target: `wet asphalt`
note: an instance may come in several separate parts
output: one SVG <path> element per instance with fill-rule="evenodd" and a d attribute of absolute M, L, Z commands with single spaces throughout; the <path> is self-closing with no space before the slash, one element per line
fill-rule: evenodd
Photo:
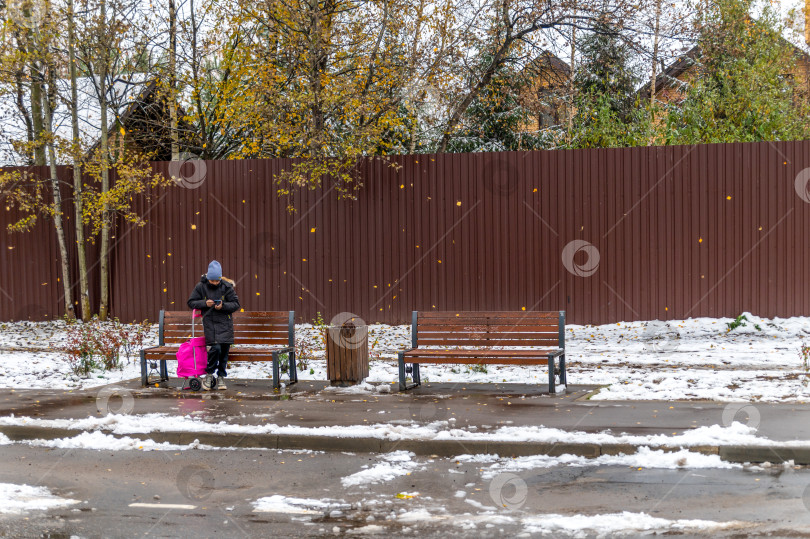
<path fill-rule="evenodd" d="M 416 457 L 411 472 L 379 483 L 364 482 L 346 487 L 340 480 L 382 460 L 380 455 L 278 451 L 224 450 L 157 451 L 151 452 L 48 449 L 16 445 L 3 447 L 0 471 L 1 482 L 46 486 L 55 494 L 79 502 L 66 508 L 0 516 L 0 535 L 12 537 L 273 537 L 398 536 L 443 537 L 511 537 L 540 535 L 531 525 L 549 520 L 549 515 L 605 515 L 628 511 L 671 520 L 700 519 L 726 524 L 728 528 L 711 532 L 673 527 L 657 530 L 667 535 L 737 537 L 759 536 L 810 537 L 810 469 L 792 467 L 678 470 L 642 469 L 619 466 L 558 466 L 487 475 L 492 463 L 459 462 L 453 458 Z M 301 512 L 256 511 L 255 500 L 275 495 L 317 500 L 327 504 Z M 597 532 L 584 530 L 582 537 L 597 536 Z M 560 537 L 570 535 L 556 530 L 551 536 Z M 640 529 L 628 536 L 642 536 Z"/>
<path fill-rule="evenodd" d="M 350 389 L 332 388 L 326 382 L 304 381 L 279 391 L 272 391 L 268 380 L 230 380 L 228 391 L 196 392 L 179 390 L 175 379 L 160 387 L 142 388 L 136 380 L 90 390 L 8 390 L 0 399 L 0 416 L 16 415 L 50 419 L 100 416 L 112 413 L 189 415 L 204 421 L 243 424 L 272 424 L 311 427 L 411 422 L 426 424 L 437 421 L 449 421 L 457 428 L 487 430 L 503 426 L 542 426 L 589 432 L 611 431 L 616 434 L 678 434 L 701 426 L 724 425 L 737 421 L 757 428 L 757 435 L 779 441 L 810 440 L 810 404 L 725 403 L 702 401 L 595 401 L 587 399 L 596 387 L 570 386 L 564 395 L 548 395 L 545 386 L 508 384 L 427 384 L 404 393 L 398 392 L 395 385 L 379 384 L 374 392 L 352 393 Z"/>
<path fill-rule="evenodd" d="M 624 466 L 556 465 L 493 473 L 492 462 L 459 462 L 454 458 L 415 456 L 407 473 L 379 482 L 363 481 L 347 486 L 342 479 L 383 461 L 385 454 L 265 450 L 109 451 L 45 448 L 16 444 L 0 446 L 0 483 L 46 486 L 56 495 L 78 501 L 67 508 L 0 515 L 0 537 L 325 537 L 346 536 L 499 537 L 536 536 L 549 515 L 602 515 L 627 511 L 673 520 L 697 518 L 727 524 L 710 535 L 729 537 L 765 536 L 810 538 L 810 468 L 785 466 L 720 469 L 641 469 Z M 504 384 L 428 384 L 403 394 L 388 384 L 360 394 L 305 381 L 275 393 L 264 380 L 232 380 L 226 392 L 195 393 L 168 386 L 141 388 L 136 380 L 114 385 L 114 391 L 9 390 L 0 399 L 0 414 L 46 418 L 79 418 L 117 412 L 183 414 L 214 422 L 316 426 L 407 422 L 428 423 L 453 419 L 456 427 L 485 430 L 507 425 L 538 425 L 590 432 L 607 430 L 637 434 L 680 433 L 693 428 L 736 420 L 758 427 L 758 435 L 778 440 L 810 439 L 810 405 L 725 404 L 712 402 L 611 402 L 587 400 L 593 387 L 571 386 L 566 394 L 551 396 L 539 386 Z M 297 513 L 256 511 L 255 500 L 275 495 L 318 500 L 326 504 Z M 673 527 L 658 531 L 667 535 L 706 536 L 706 531 Z M 597 536 L 586 529 L 581 536 Z M 567 536 L 557 529 L 552 536 Z"/>

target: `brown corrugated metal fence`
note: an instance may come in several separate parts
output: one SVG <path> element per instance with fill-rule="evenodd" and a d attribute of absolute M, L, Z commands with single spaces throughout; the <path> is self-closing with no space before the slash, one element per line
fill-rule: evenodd
<path fill-rule="evenodd" d="M 624 320 L 736 315 L 745 310 L 764 316 L 810 315 L 810 203 L 801 172 L 810 165 L 810 141 L 556 151 L 402 156 L 395 158 L 396 168 L 372 160 L 362 164 L 363 187 L 354 201 L 341 201 L 328 189 L 296 193 L 297 213 L 289 214 L 275 192 L 272 176 L 290 162 L 285 160 L 209 161 L 195 169 L 201 180 L 194 188 L 174 187 L 153 200 L 135 202 L 149 223 L 142 228 L 119 222 L 112 254 L 112 313 L 122 319 L 155 319 L 160 308 L 184 309 L 187 296 L 212 257 L 221 261 L 226 275 L 237 280 L 237 291 L 246 310 L 295 310 L 302 321 L 350 310 L 370 322 L 408 322 L 411 310 L 566 310 L 571 323 L 604 323 Z M 4 271 L 0 315 L 3 319 L 60 315 L 57 251 L 48 223 L 27 234 L 2 234 L 0 257 Z M 154 163 L 157 170 L 168 171 L 169 163 Z"/>

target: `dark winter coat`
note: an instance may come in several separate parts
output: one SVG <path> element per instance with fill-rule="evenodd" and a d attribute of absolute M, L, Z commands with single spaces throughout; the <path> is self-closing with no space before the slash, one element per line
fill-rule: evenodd
<path fill-rule="evenodd" d="M 187 303 L 189 308 L 201 310 L 204 332 L 207 346 L 217 343 L 234 343 L 234 334 L 233 323 L 231 314 L 241 308 L 239 301 L 232 284 L 223 279 L 215 286 L 210 284 L 207 278 L 204 274 L 194 288 Z M 208 308 L 205 302 L 209 299 L 215 300 L 222 299 L 222 306 L 219 310 L 212 307 Z"/>

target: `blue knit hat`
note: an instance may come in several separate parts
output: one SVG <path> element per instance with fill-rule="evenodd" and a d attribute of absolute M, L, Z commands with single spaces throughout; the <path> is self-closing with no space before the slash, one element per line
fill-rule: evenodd
<path fill-rule="evenodd" d="M 219 281 L 222 277 L 222 271 L 221 266 L 219 262 L 213 259 L 209 264 L 206 276 L 208 280 L 215 281 Z"/>

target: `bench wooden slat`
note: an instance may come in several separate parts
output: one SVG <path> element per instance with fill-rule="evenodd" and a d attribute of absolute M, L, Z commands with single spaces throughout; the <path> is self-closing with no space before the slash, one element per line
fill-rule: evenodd
<path fill-rule="evenodd" d="M 247 312 L 239 311 L 232 314 L 235 321 L 241 321 L 255 318 L 276 319 L 284 321 L 288 319 L 288 311 L 251 311 Z"/>
<path fill-rule="evenodd" d="M 518 312 L 512 311 L 425 311 L 419 313 L 419 317 L 426 320 L 431 319 L 473 319 L 477 318 L 484 319 L 502 319 L 506 318 L 511 319 L 558 319 L 559 315 L 559 311 L 522 311 Z"/>
<path fill-rule="evenodd" d="M 557 322 L 544 320 L 516 319 L 488 319 L 484 318 L 466 319 L 458 319 L 454 318 L 444 321 L 435 319 L 420 321 L 417 326 L 419 329 L 426 328 L 424 329 L 437 328 L 435 329 L 446 328 L 451 329 L 470 326 L 506 326 L 506 329 L 517 327 L 529 331 L 529 327 L 540 326 L 538 329 L 559 327 Z"/>
<path fill-rule="evenodd" d="M 266 362 L 272 359 L 272 355 L 254 354 L 244 354 L 237 352 L 229 353 L 229 357 L 228 362 L 231 363 L 232 361 L 241 363 L 246 362 Z M 174 354 L 166 352 L 162 353 L 158 353 L 148 356 L 148 360 L 170 361 L 174 358 Z M 202 358 L 203 363 L 207 361 L 206 358 Z"/>
<path fill-rule="evenodd" d="M 418 348 L 404 352 L 406 357 L 423 357 L 428 358 L 441 356 L 464 357 L 528 357 L 541 356 L 546 357 L 550 354 L 559 352 L 559 348 L 517 350 L 466 349 L 455 349 L 451 350 L 443 349 L 426 349 Z"/>
<path fill-rule="evenodd" d="M 557 322 L 552 321 L 530 320 L 510 320 L 476 319 L 467 320 L 455 319 L 446 321 L 434 320 L 419 321 L 417 325 L 418 329 L 428 331 L 432 330 L 436 331 L 443 330 L 455 330 L 467 327 L 502 327 L 504 331 L 516 331 L 551 330 L 559 327 Z"/>
<path fill-rule="evenodd" d="M 272 344 L 281 343 L 286 344 L 289 340 L 287 335 L 281 335 L 261 337 L 254 336 L 250 337 L 242 335 L 235 335 L 235 343 L 263 343 Z M 191 338 L 193 334 L 189 333 L 177 333 L 168 335 L 164 335 L 164 343 L 176 343 L 183 342 Z M 193 337 L 200 337 L 204 335 L 201 333 L 196 333 Z"/>
<path fill-rule="evenodd" d="M 491 361 L 491 358 L 481 358 L 457 356 L 449 357 L 444 357 L 439 356 L 429 358 L 429 363 L 434 364 L 466 364 L 489 365 L 546 365 L 548 356 L 524 357 L 499 357 L 497 362 Z M 414 363 L 428 363 L 428 361 L 414 361 Z M 415 360 L 419 358 L 412 358 Z"/>
<path fill-rule="evenodd" d="M 260 339 L 267 339 L 288 338 L 288 332 L 269 332 L 265 333 L 245 332 L 239 332 L 235 331 L 233 335 L 245 338 Z M 173 331 L 164 332 L 164 338 L 173 337 L 190 337 L 192 333 L 191 330 L 187 331 L 171 330 Z M 196 329 L 193 336 L 204 336 L 202 329 Z"/>
<path fill-rule="evenodd" d="M 510 332 L 460 331 L 458 332 L 419 332 L 418 337 L 420 341 L 430 339 L 462 340 L 469 339 L 494 340 L 502 339 L 525 340 L 548 339 L 559 340 L 559 331 L 553 332 L 518 333 Z"/>
<path fill-rule="evenodd" d="M 229 363 L 232 361 L 243 363 L 244 362 L 266 362 L 271 359 L 271 356 L 263 356 L 259 354 L 242 354 L 236 351 L 232 357 L 229 353 Z"/>
<path fill-rule="evenodd" d="M 234 324 L 244 327 L 250 328 L 261 327 L 265 327 L 284 328 L 288 326 L 288 321 L 281 322 L 275 319 L 269 319 L 253 318 L 246 321 L 234 320 Z M 167 328 L 176 327 L 191 327 L 191 319 L 185 319 L 183 320 L 164 320 L 164 324 Z M 202 326 L 203 317 L 199 317 L 194 319 L 194 326 Z"/>
<path fill-rule="evenodd" d="M 243 349 L 256 350 L 270 349 L 287 348 L 288 346 L 285 342 L 282 346 L 277 345 L 263 343 L 259 345 L 248 343 L 237 343 L 231 345 L 231 350 Z M 157 350 L 178 350 L 182 343 L 176 344 L 169 344 L 147 348 L 144 351 Z"/>
<path fill-rule="evenodd" d="M 278 350 L 288 348 L 285 346 L 278 346 L 261 348 L 257 347 L 239 346 L 234 345 L 230 349 L 229 354 L 229 358 L 235 354 L 259 354 L 264 355 L 271 354 Z M 176 354 L 180 346 L 160 346 L 144 350 L 147 355 L 154 354 L 168 354 L 166 353 Z"/>
<path fill-rule="evenodd" d="M 490 339 L 464 339 L 446 338 L 424 339 L 419 337 L 419 345 L 432 346 L 497 346 L 514 347 L 537 346 L 547 347 L 548 346 L 558 346 L 559 340 L 551 338 L 539 339 L 500 339 L 494 336 Z"/>
<path fill-rule="evenodd" d="M 287 337 L 283 338 L 273 339 L 238 339 L 237 343 L 243 345 L 257 345 L 284 346 L 288 346 L 289 343 Z M 183 337 L 164 337 L 164 344 L 172 344 L 179 345 L 191 338 L 191 335 Z"/>
<path fill-rule="evenodd" d="M 461 339 L 467 337 L 486 337 L 490 336 L 497 337 L 515 338 L 519 339 L 524 338 L 536 338 L 539 336 L 547 338 L 559 338 L 559 330 L 549 331 L 516 331 L 513 329 L 509 331 L 493 331 L 485 327 L 476 328 L 470 327 L 464 327 L 457 330 L 443 331 L 418 331 L 418 335 L 420 339 L 424 336 L 426 338 L 434 338 L 444 336 Z"/>
<path fill-rule="evenodd" d="M 453 324 L 443 324 L 423 323 L 421 322 L 416 326 L 420 334 L 434 332 L 440 333 L 469 331 L 470 332 L 484 331 L 491 332 L 535 333 L 556 333 L 559 329 L 558 323 L 520 325 L 522 324 L 508 324 L 504 325 L 499 323 L 495 324 L 484 323 L 478 324 L 465 323 Z"/>
<path fill-rule="evenodd" d="M 234 322 L 247 327 L 252 326 L 262 326 L 267 325 L 283 327 L 287 325 L 289 320 L 285 320 L 277 317 L 257 317 L 245 318 L 237 317 L 234 312 L 232 319 Z M 181 318 L 174 317 L 168 318 L 164 318 L 164 322 L 167 326 L 176 325 L 189 325 L 192 321 L 190 313 Z M 205 316 L 196 316 L 193 321 L 196 324 L 201 324 Z"/>
<path fill-rule="evenodd" d="M 281 347 L 285 347 L 289 345 L 288 339 L 264 340 L 243 339 L 238 341 L 237 345 L 242 346 L 258 346 Z M 164 339 L 164 345 L 172 345 L 176 347 L 189 340 L 190 337 L 188 338 Z"/>
<path fill-rule="evenodd" d="M 270 319 L 275 319 L 281 321 L 287 320 L 288 315 L 288 311 L 250 311 L 246 312 L 239 311 L 232 313 L 232 315 L 234 320 L 246 320 L 255 318 Z M 191 320 L 192 311 L 188 310 L 186 311 L 164 311 L 164 320 L 175 321 L 173 320 L 186 321 Z"/>
<path fill-rule="evenodd" d="M 420 313 L 419 318 L 421 323 L 462 323 L 468 321 L 482 320 L 496 323 L 503 320 L 520 322 L 524 324 L 532 323 L 539 324 L 547 324 L 556 323 L 559 319 L 552 316 L 544 316 L 540 313 L 533 313 L 529 314 L 521 313 L 510 315 L 493 315 L 489 316 L 476 313 L 472 313 L 468 315 L 461 313 L 452 314 L 432 313 L 436 315 L 430 317 L 424 316 Z"/>
<path fill-rule="evenodd" d="M 263 324 L 247 325 L 234 322 L 234 327 L 235 331 L 254 332 L 288 332 L 288 324 L 280 325 Z M 191 331 L 192 325 L 188 323 L 183 324 L 177 323 L 164 323 L 164 331 Z M 198 323 L 193 326 L 196 331 L 200 331 L 203 327 L 202 323 Z"/>
<path fill-rule="evenodd" d="M 244 330 L 235 328 L 234 335 L 246 338 L 270 338 L 287 337 L 289 332 L 285 329 L 284 331 L 266 331 Z M 164 330 L 164 337 L 184 336 L 192 334 L 191 328 L 185 329 L 187 330 L 179 329 Z M 202 328 L 194 328 L 194 332 L 196 336 L 200 336 L 204 334 Z"/>

